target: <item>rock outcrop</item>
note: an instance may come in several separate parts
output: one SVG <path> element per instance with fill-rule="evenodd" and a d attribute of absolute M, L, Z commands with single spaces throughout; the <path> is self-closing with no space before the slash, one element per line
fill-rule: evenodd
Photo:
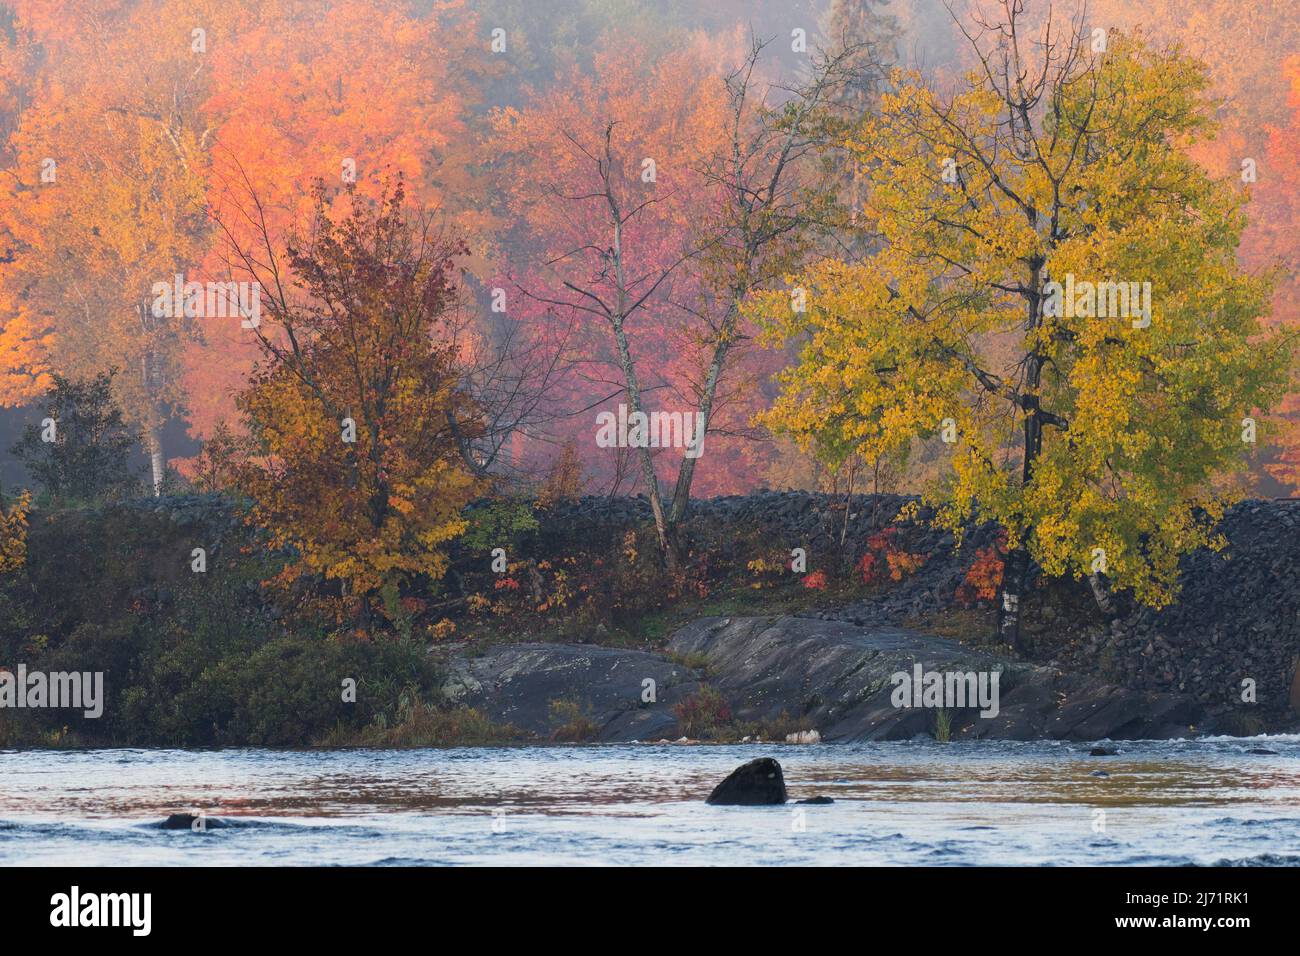
<path fill-rule="evenodd" d="M 496 722 L 508 724 L 546 739 L 575 717 L 588 723 L 594 741 L 656 740 L 677 734 L 673 706 L 700 688 L 699 674 L 659 655 L 646 652 L 587 645 L 530 643 L 500 646 L 479 657 L 453 659 L 443 693 L 448 700 L 481 709 Z"/>
<path fill-rule="evenodd" d="M 567 724 L 580 723 L 584 732 L 557 739 L 612 741 L 675 739 L 680 733 L 674 707 L 701 689 L 706 675 L 674 661 L 688 659 L 706 664 L 708 685 L 725 698 L 736 720 L 775 725 L 792 718 L 808 730 L 791 737 L 799 742 L 907 739 L 919 735 L 982 739 L 1059 739 L 1080 740 L 1162 738 L 1193 735 L 1203 714 L 1190 697 L 1124 689 L 1054 669 L 1010 660 L 945 639 L 887 626 L 866 627 L 807 618 L 706 618 L 683 628 L 670 640 L 669 655 L 584 645 L 534 643 L 500 646 L 480 656 L 453 659 L 443 691 L 449 700 L 481 709 L 493 719 L 550 740 Z M 946 699 L 931 707 L 921 693 L 896 707 L 894 674 L 916 675 L 918 664 L 922 673 L 971 674 L 986 693 L 958 701 Z"/>
<path fill-rule="evenodd" d="M 710 684 L 726 697 L 738 719 L 774 721 L 782 712 L 812 725 L 826 741 L 891 740 L 936 733 L 942 720 L 951 738 L 1080 740 L 1164 738 L 1193 735 L 1202 710 L 1190 697 L 1128 690 L 1050 668 L 1015 662 L 944 639 L 888 627 L 862 628 L 840 622 L 785 617 L 779 618 L 714 618 L 697 621 L 678 632 L 669 644 L 672 652 L 703 656 L 711 672 Z M 913 675 L 918 664 L 924 672 L 980 674 L 997 678 L 996 715 L 978 706 L 894 706 L 895 673 Z"/>

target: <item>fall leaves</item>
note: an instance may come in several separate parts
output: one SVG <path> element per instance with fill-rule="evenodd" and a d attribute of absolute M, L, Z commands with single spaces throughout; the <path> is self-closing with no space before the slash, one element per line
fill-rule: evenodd
<path fill-rule="evenodd" d="M 51 368 L 85 378 L 114 365 L 125 369 L 114 385 L 131 424 L 143 430 L 151 447 L 159 447 L 158 433 L 172 409 L 183 405 L 179 363 L 188 333 L 182 324 L 153 315 L 147 304 L 147 287 L 169 273 L 183 272 L 200 257 L 206 231 L 204 126 L 199 99 L 204 60 L 193 58 L 188 29 L 161 2 L 105 10 L 77 2 L 60 17 L 41 18 L 36 4 L 18 4 L 19 24 L 40 47 L 47 66 L 32 78 L 31 102 L 9 144 L 13 157 L 7 195 L 0 204 L 0 227 L 13 250 L 14 264 L 0 276 L 0 304 L 20 317 L 10 348 L 21 351 L 27 380 L 10 372 L 4 402 L 20 401 L 45 384 Z M 61 32 L 78 15 L 101 28 Z"/>
<path fill-rule="evenodd" d="M 1270 284 L 1238 268 L 1235 256 L 1244 223 L 1241 194 L 1195 165 L 1180 147 L 1209 121 L 1202 70 L 1178 55 L 1156 53 L 1135 39 L 1113 33 L 1105 57 L 1089 58 L 1081 46 L 1045 51 L 1041 72 L 1000 72 L 996 52 L 983 54 L 991 65 L 949 99 L 912 77 L 901 77 L 854 143 L 870 190 L 865 213 L 880 243 L 862 263 L 830 261 L 790 277 L 790 285 L 808 290 L 806 311 L 793 309 L 788 294 L 770 293 L 756 305 L 774 339 L 802 342 L 798 361 L 779 375 L 783 388 L 766 421 L 830 457 L 903 455 L 950 419 L 958 426 L 949 479 L 932 493 L 954 531 L 977 513 L 1006 528 L 1012 553 L 1004 593 L 1018 596 L 1026 551 L 1050 575 L 1086 576 L 1098 572 L 1092 556 L 1101 549 L 1108 577 L 1156 606 L 1173 598 L 1181 553 L 1214 543 L 1212 520 L 1228 497 L 1213 487 L 1215 477 L 1243 466 L 1242 417 L 1277 404 L 1286 387 L 1295 345 L 1264 327 Z M 1106 283 L 1128 280 L 1154 285 L 1152 316 L 1133 321 L 1094 317 L 1089 309 L 1048 309 L 1053 285 L 1078 275 Z"/>
<path fill-rule="evenodd" d="M 200 281 L 232 279 L 227 239 L 249 242 L 254 222 L 244 215 L 250 194 L 256 194 L 267 225 L 281 237 L 312 213 L 311 182 L 321 178 L 341 184 L 348 169 L 362 196 L 377 197 L 384 182 L 402 174 L 414 199 L 455 208 L 469 177 L 467 112 L 475 78 L 472 19 L 460 3 L 439 4 L 436 12 L 417 18 L 399 1 L 304 4 L 287 0 L 255 0 L 237 5 L 200 0 L 146 0 L 122 5 L 66 0 L 55 5 L 14 0 L 16 42 L 6 49 L 5 65 L 15 64 L 9 90 L 19 121 L 8 141 L 6 193 L 0 200 L 0 233 L 15 262 L 0 274 L 0 403 L 19 404 L 41 394 L 53 369 L 84 377 L 120 365 L 114 391 L 128 419 L 162 455 L 158 432 L 166 419 L 183 413 L 197 434 L 208 435 L 223 418 L 233 417 L 233 395 L 245 382 L 257 353 L 255 338 L 236 326 L 156 316 L 147 307 L 147 288 L 178 273 Z M 40 63 L 23 73 L 21 56 Z"/>
<path fill-rule="evenodd" d="M 114 394 L 152 452 L 156 490 L 166 465 L 160 426 L 179 417 L 212 443 L 190 474 L 215 487 L 246 479 L 257 492 L 258 519 L 299 556 L 290 571 L 346 581 L 363 604 L 392 582 L 441 575 L 444 545 L 461 530 L 457 511 L 489 473 L 541 477 L 556 457 L 555 487 L 578 488 L 599 468 L 606 489 L 650 491 L 662 549 L 677 558 L 674 532 L 695 494 L 752 489 L 789 446 L 755 442 L 755 420 L 834 466 L 859 457 L 900 467 L 949 420 L 960 440 L 943 456 L 947 521 L 958 525 L 977 509 L 1007 527 L 1012 570 L 1025 547 L 1052 573 L 1089 574 L 1094 547 L 1109 555 L 1109 575 L 1154 602 L 1169 600 L 1178 553 L 1211 540 L 1199 515 L 1214 515 L 1244 452 L 1239 422 L 1280 405 L 1290 358 L 1289 340 L 1265 326 L 1296 319 L 1258 267 L 1293 254 L 1294 180 L 1273 174 L 1249 192 L 1220 177 L 1225 140 L 1211 140 L 1224 83 L 1260 83 L 1279 53 L 1254 14 L 1233 26 L 1269 44 L 1267 56 L 1243 65 L 1206 50 L 1217 72 L 1104 21 L 1102 51 L 1091 32 L 976 50 L 974 76 L 949 97 L 907 72 L 883 79 L 894 26 L 843 3 L 833 19 L 862 33 L 839 60 L 810 57 L 799 90 L 775 83 L 758 51 L 721 65 L 716 44 L 651 42 L 611 28 L 535 70 L 541 52 L 511 34 L 518 60 L 493 57 L 477 4 L 460 3 L 153 0 L 125 3 L 13 1 L 14 21 L 0 52 L 6 194 L 0 197 L 0 232 L 11 259 L 0 274 L 0 403 L 27 403 L 59 373 L 83 377 L 120 365 Z M 599 406 L 699 415 L 710 435 L 706 459 L 597 451 L 593 425 Z M 264 329 L 150 309 L 150 288 L 177 275 L 200 282 L 257 281 L 269 305 Z M 1150 292 L 1153 313 L 1140 324 L 1104 321 L 1047 304 L 1054 293 L 1117 283 Z M 1296 104 L 1269 102 L 1247 112 L 1270 131 L 1264 168 L 1278 170 L 1294 147 Z M 255 447 L 236 465 L 235 394 Z M 1295 452 L 1284 451 L 1273 472 L 1295 478 Z M 774 350 L 749 348 L 761 322 Z"/>
<path fill-rule="evenodd" d="M 27 517 L 29 512 L 31 497 L 29 493 L 23 492 L 14 501 L 6 502 L 0 494 L 0 574 L 22 568 L 26 561 L 26 549 Z"/>
<path fill-rule="evenodd" d="M 384 588 L 394 589 L 419 577 L 438 582 L 447 568 L 445 545 L 468 527 L 461 510 L 483 487 L 461 456 L 460 438 L 475 429 L 473 404 L 463 392 L 455 347 L 446 327 L 456 308 L 455 267 L 464 247 L 406 208 L 400 184 L 373 208 L 357 203 L 346 217 L 331 217 L 321 194 L 309 243 L 289 249 L 289 266 L 303 284 L 303 302 L 272 292 L 269 310 L 276 329 L 261 336 L 264 358 L 239 403 L 260 446 L 259 460 L 246 464 L 243 484 L 254 499 L 251 519 L 268 530 L 270 543 L 295 555 L 281 576 L 286 583 L 308 573 L 344 584 L 343 594 L 366 617 Z"/>

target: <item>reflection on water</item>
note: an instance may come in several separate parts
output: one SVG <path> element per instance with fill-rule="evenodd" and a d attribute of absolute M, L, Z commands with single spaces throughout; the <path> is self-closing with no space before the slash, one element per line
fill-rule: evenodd
<path fill-rule="evenodd" d="M 1120 744 L 1120 755 L 1094 759 L 1080 744 L 911 742 L 786 747 L 634 746 L 330 752 L 174 751 L 0 752 L 0 864 L 469 864 L 473 863 L 754 864 L 1130 864 L 1251 862 L 1300 864 L 1300 735 L 1264 738 Z M 792 799 L 823 794 L 836 799 L 831 806 L 750 808 L 708 807 L 702 801 L 714 785 L 740 762 L 770 753 L 782 761 Z M 241 825 L 202 833 L 162 831 L 150 826 L 172 812 L 196 810 Z"/>

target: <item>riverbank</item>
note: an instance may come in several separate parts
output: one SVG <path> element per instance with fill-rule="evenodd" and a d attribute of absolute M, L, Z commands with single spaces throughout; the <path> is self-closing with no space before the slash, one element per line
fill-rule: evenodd
<path fill-rule="evenodd" d="M 279 562 L 241 523 L 236 503 L 214 495 L 155 499 L 33 515 L 27 567 L 0 580 L 0 668 L 104 673 L 106 701 L 101 719 L 54 711 L 0 711 L 0 746 L 408 746 L 648 739 L 777 740 L 815 730 L 824 739 L 871 739 L 911 735 L 1083 739 L 1288 731 L 1299 722 L 1291 698 L 1300 639 L 1300 502 L 1248 501 L 1231 511 L 1223 525 L 1227 549 L 1187 557 L 1181 601 L 1159 613 L 1120 605 L 1108 621 L 1080 583 L 1037 581 L 1026 612 L 1027 659 L 1018 660 L 990 641 L 994 614 L 984 584 L 998 556 L 995 528 L 971 527 L 960 542 L 916 519 L 893 521 L 908 499 L 891 496 L 838 497 L 788 493 L 700 501 L 685 529 L 688 564 L 670 576 L 655 561 L 648 504 L 642 499 L 582 499 L 536 509 L 524 503 L 480 507 L 441 587 L 394 595 L 385 628 L 363 640 L 330 614 L 325 584 L 286 593 L 263 587 Z M 889 703 L 888 677 L 913 665 L 1004 675 L 999 717 L 969 721 L 962 708 L 938 707 L 900 715 Z M 193 549 L 204 548 L 205 571 L 193 571 Z M 505 550 L 506 568 L 493 570 L 494 548 Z M 797 548 L 807 563 L 790 569 Z"/>

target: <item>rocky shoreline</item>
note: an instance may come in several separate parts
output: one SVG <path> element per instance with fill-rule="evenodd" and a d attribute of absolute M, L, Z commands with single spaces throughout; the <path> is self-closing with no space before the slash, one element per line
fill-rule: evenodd
<path fill-rule="evenodd" d="M 1200 549 L 1182 559 L 1182 592 L 1175 603 L 1159 611 L 1135 605 L 1119 594 L 1118 613 L 1109 620 L 1100 615 L 1082 582 L 1040 582 L 1025 611 L 1025 637 L 1033 663 L 1137 691 L 1188 696 L 1224 731 L 1246 734 L 1295 726 L 1300 715 L 1300 499 L 1246 499 L 1228 511 L 1219 529 L 1228 544 L 1220 553 Z M 881 528 L 895 527 L 899 547 L 926 557 L 917 571 L 863 600 L 828 603 L 801 613 L 813 618 L 865 628 L 915 626 L 916 620 L 944 616 L 959 606 L 956 593 L 978 552 L 993 545 L 997 529 L 987 523 L 969 527 L 958 544 L 951 533 L 928 525 L 931 512 L 911 496 L 889 494 L 853 496 L 771 491 L 694 501 L 682 535 L 700 554 L 719 555 L 742 568 L 759 546 L 787 550 L 798 547 L 807 551 L 808 570 L 854 564 Z M 653 518 L 645 496 L 611 498 L 590 496 L 554 503 L 538 511 L 540 527 L 526 549 L 538 560 L 587 549 L 595 541 L 617 542 L 630 528 L 648 528 Z M 237 524 L 228 503 L 212 496 L 141 501 L 137 506 L 163 514 L 174 526 L 204 528 L 213 555 Z M 894 522 L 903 506 L 917 507 L 915 519 Z M 1255 702 L 1242 701 L 1246 681 L 1252 683 Z M 963 642 L 984 640 L 984 634 L 962 634 Z M 602 643 L 599 634 L 580 638 L 580 643 Z"/>
<path fill-rule="evenodd" d="M 1219 528 L 1228 545 L 1220 552 L 1197 550 L 1182 560 L 1182 591 L 1176 603 L 1159 610 L 1138 606 L 1119 595 L 1117 614 L 1110 620 L 1099 614 L 1085 584 L 1068 581 L 1039 582 L 1026 610 L 1024 626 L 1030 661 L 1048 668 L 1149 694 L 1184 696 L 1195 702 L 1208 722 L 1239 736 L 1296 727 L 1300 716 L 1300 499 L 1247 499 L 1229 510 Z M 809 569 L 850 564 L 866 552 L 871 536 L 884 527 L 896 527 L 899 547 L 926 557 L 919 570 L 864 600 L 828 604 L 805 612 L 809 617 L 866 628 L 905 628 L 919 619 L 940 618 L 958 608 L 956 593 L 978 552 L 994 543 L 996 529 L 986 524 L 968 528 L 959 545 L 951 533 L 928 526 L 929 511 L 921 506 L 913 520 L 892 524 L 900 509 L 917 499 L 898 495 L 835 496 L 800 492 L 763 492 L 695 502 L 685 534 L 705 550 L 717 541 L 747 538 L 781 548 L 806 548 Z M 552 550 L 571 541 L 607 538 L 616 529 L 651 521 L 649 505 L 643 498 L 586 499 L 558 504 L 543 516 L 543 534 Z M 962 634 L 965 641 L 985 639 L 979 634 Z"/>

